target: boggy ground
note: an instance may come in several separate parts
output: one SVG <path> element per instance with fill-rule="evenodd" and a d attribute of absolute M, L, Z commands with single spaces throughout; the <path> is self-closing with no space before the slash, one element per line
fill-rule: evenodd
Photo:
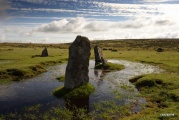
<path fill-rule="evenodd" d="M 147 102 L 147 103 L 142 112 L 138 114 L 133 114 L 122 118 L 122 119 L 137 120 L 153 120 L 151 119 L 169 120 L 167 119 L 178 120 L 179 118 L 179 88 L 176 86 L 179 86 L 179 49 L 178 51 L 179 45 L 179 40 L 138 40 L 133 42 L 129 40 L 130 41 L 125 41 L 124 44 L 120 41 L 113 41 L 113 43 L 109 42 L 110 43 L 104 42 L 100 43 L 103 47 L 103 50 L 105 50 L 105 54 L 107 58 L 123 59 L 125 60 L 136 61 L 144 63 L 146 63 L 158 66 L 163 69 L 165 70 L 165 72 L 160 74 L 153 74 L 138 76 L 130 80 L 136 87 L 140 92 L 142 96 L 146 98 Z M 163 48 L 165 52 L 157 52 L 156 49 L 159 48 Z M 108 47 L 104 47 L 107 44 Z M 121 49 L 120 47 L 116 46 L 121 46 Z"/>
<path fill-rule="evenodd" d="M 124 110 L 124 114 L 118 119 L 141 120 L 149 120 L 156 119 L 167 120 L 169 119 L 174 120 L 178 120 L 179 116 L 179 104 L 178 106 L 179 98 L 179 61 L 179 54 L 178 50 L 179 46 L 179 40 L 177 39 L 171 40 L 164 39 L 162 40 L 139 40 L 131 41 L 133 40 L 121 41 L 123 40 L 117 41 L 116 40 L 110 41 L 93 41 L 92 46 L 96 44 L 103 48 L 103 51 L 106 57 L 107 58 L 116 59 L 120 59 L 152 64 L 160 67 L 166 71 L 160 74 L 153 74 L 138 76 L 130 80 L 136 87 L 140 92 L 142 96 L 146 98 L 147 102 L 143 109 L 140 113 L 136 114 L 132 114 Z M 44 71 L 45 71 L 45 66 L 61 62 L 66 61 L 68 56 L 68 50 L 63 48 L 68 48 L 69 44 L 55 45 L 49 45 L 17 44 L 9 44 L 1 44 L 0 53 L 0 78 L 1 84 L 7 83 L 13 80 L 18 80 L 23 79 L 27 77 L 31 77 Z M 38 57 L 32 58 L 32 56 L 41 54 L 41 52 L 46 45 L 49 51 L 49 57 Z M 101 103 L 104 104 L 111 104 L 115 108 L 110 112 L 114 115 L 112 117 L 104 115 L 104 119 L 111 119 L 115 117 L 118 110 L 122 110 L 121 108 L 117 109 L 116 106 L 111 103 Z M 54 108 L 51 112 L 55 111 L 58 113 L 62 113 L 66 117 L 72 113 L 66 109 L 61 111 Z M 165 52 L 157 52 L 156 49 L 159 48 L 163 48 Z M 91 59 L 94 59 L 93 51 L 92 49 Z M 47 113 L 46 117 L 44 114 L 43 118 L 48 117 L 49 117 Z M 86 118 L 91 118 L 90 116 Z M 30 108 L 26 109 L 29 110 Z"/>

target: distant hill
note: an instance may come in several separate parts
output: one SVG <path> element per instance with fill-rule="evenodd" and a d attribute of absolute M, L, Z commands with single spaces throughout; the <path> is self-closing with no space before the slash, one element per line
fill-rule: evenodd
<path fill-rule="evenodd" d="M 167 50 L 174 50 L 179 49 L 179 39 L 117 39 L 113 40 L 97 40 L 91 41 L 91 46 L 94 47 L 94 45 L 97 45 L 104 49 L 120 49 L 118 50 L 127 49 L 136 49 L 134 50 L 143 49 L 152 49 L 163 48 Z M 71 43 L 52 44 L 43 44 L 25 43 L 0 43 L 0 46 L 5 46 L 22 47 L 53 47 L 63 49 L 67 49 Z"/>

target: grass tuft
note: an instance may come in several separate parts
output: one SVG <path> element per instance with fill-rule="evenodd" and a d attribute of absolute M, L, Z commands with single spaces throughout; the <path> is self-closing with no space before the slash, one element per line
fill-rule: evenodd
<path fill-rule="evenodd" d="M 108 70 L 120 70 L 124 69 L 124 66 L 119 64 L 116 64 L 108 62 L 104 65 L 100 64 L 99 64 L 95 66 L 95 69 L 99 69 Z"/>
<path fill-rule="evenodd" d="M 54 90 L 53 93 L 55 96 L 61 98 L 59 97 L 68 98 L 83 98 L 87 97 L 92 93 L 96 90 L 95 89 L 94 86 L 89 83 L 87 83 L 79 87 L 72 90 L 68 89 L 66 89 L 66 88 L 62 86 Z"/>
<path fill-rule="evenodd" d="M 164 119 L 169 119 L 178 120 L 177 118 L 179 115 L 179 108 L 178 104 L 179 100 L 179 87 L 178 89 L 179 83 L 179 75 L 177 74 L 164 73 L 162 74 L 151 74 L 139 76 L 135 77 L 129 80 L 137 87 L 138 91 L 139 90 L 143 97 L 145 97 L 147 101 L 145 111 L 142 111 L 143 114 L 140 114 L 144 116 L 146 115 L 150 115 L 150 118 L 158 118 L 163 120 Z M 172 114 L 175 116 L 159 116 L 162 114 Z M 142 116 L 134 115 L 133 114 L 134 119 L 135 117 L 138 118 Z"/>
<path fill-rule="evenodd" d="M 63 82 L 65 81 L 65 75 L 61 76 L 60 76 L 56 78 L 58 81 Z"/>

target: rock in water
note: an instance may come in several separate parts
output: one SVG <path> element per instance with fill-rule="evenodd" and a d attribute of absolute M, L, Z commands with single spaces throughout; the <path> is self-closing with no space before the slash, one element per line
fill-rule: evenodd
<path fill-rule="evenodd" d="M 48 51 L 46 47 L 45 47 L 43 51 L 42 52 L 41 56 L 43 57 L 47 57 L 48 55 Z"/>
<path fill-rule="evenodd" d="M 89 58 L 91 53 L 90 52 L 91 47 L 90 46 L 90 42 L 88 38 L 81 36 L 77 36 L 74 42 L 70 45 L 69 50 L 69 56 L 68 63 L 66 68 L 65 79 L 65 85 L 64 85 L 66 89 L 72 89 L 80 86 L 85 83 L 89 82 L 89 78 L 88 74 L 89 70 L 88 71 L 89 62 Z"/>
<path fill-rule="evenodd" d="M 100 49 L 97 45 L 94 47 L 95 61 L 95 65 L 100 64 L 98 63 L 103 63 L 101 64 L 105 65 L 107 61 L 103 54 L 101 47 Z"/>

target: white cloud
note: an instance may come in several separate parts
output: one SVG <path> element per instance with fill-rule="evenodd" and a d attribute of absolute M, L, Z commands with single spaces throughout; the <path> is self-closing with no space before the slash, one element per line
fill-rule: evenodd
<path fill-rule="evenodd" d="M 3 26 L 3 32 L 9 34 L 15 34 L 21 36 L 31 36 L 33 34 L 31 30 L 33 28 L 31 27 L 24 26 L 18 27 L 17 26 L 19 25 L 10 26 L 6 25 L 8 26 Z"/>
<path fill-rule="evenodd" d="M 139 29 L 145 27 L 151 26 L 156 27 L 164 26 L 168 27 L 176 24 L 175 22 L 168 18 L 155 16 L 155 17 L 148 19 L 150 18 L 146 18 L 136 17 L 135 19 L 131 19 L 124 21 L 117 22 L 105 21 L 98 21 L 93 20 L 93 21 L 85 19 L 86 18 L 81 17 L 69 19 L 63 19 L 58 21 L 54 21 L 50 23 L 42 25 L 36 28 L 35 31 L 43 32 L 47 32 L 51 33 L 53 32 L 66 33 L 77 33 L 92 32 L 109 31 L 113 29 Z"/>
<path fill-rule="evenodd" d="M 42 38 L 41 41 L 43 43 L 48 43 L 48 41 L 50 41 L 49 37 L 44 37 L 46 38 Z"/>
<path fill-rule="evenodd" d="M 6 40 L 6 36 L 7 35 L 3 34 L 1 35 L 0 36 L 0 42 L 4 42 Z"/>
<path fill-rule="evenodd" d="M 81 12 L 77 10 L 73 10 L 61 9 L 56 9 L 42 8 L 11 8 L 11 10 L 15 10 L 28 11 L 39 11 L 52 12 L 67 12 L 71 13 L 72 12 Z"/>
<path fill-rule="evenodd" d="M 179 37 L 178 32 L 179 34 L 179 24 L 172 20 L 172 19 L 165 17 L 153 16 L 153 18 L 150 18 L 136 17 L 132 19 L 125 21 L 116 22 L 104 21 L 91 20 L 83 18 L 63 19 L 58 21 L 54 21 L 48 24 L 45 24 L 40 26 L 33 30 L 33 33 L 36 34 L 40 33 L 41 34 L 50 35 L 63 36 L 70 35 L 75 37 L 75 35 L 79 34 L 84 35 L 88 37 L 92 40 L 97 39 L 119 39 L 146 38 L 175 38 Z M 71 42 L 73 39 L 72 37 Z"/>
<path fill-rule="evenodd" d="M 158 11 L 158 7 L 157 5 L 153 5 L 139 4 L 122 4 L 102 2 L 94 2 L 97 6 L 103 8 L 103 9 L 106 14 L 117 16 L 123 15 L 124 16 L 133 16 L 141 14 L 146 15 L 157 14 L 155 13 L 159 12 L 161 11 Z M 159 14 L 161 13 L 157 13 Z"/>
<path fill-rule="evenodd" d="M 29 3 L 42 4 L 49 4 L 49 1 L 47 0 L 20 0 L 22 1 L 29 2 Z"/>
<path fill-rule="evenodd" d="M 95 17 L 91 19 L 82 17 L 72 18 L 54 17 L 48 18 L 50 17 L 39 18 L 41 17 L 23 17 L 28 18 L 36 20 L 37 19 L 47 19 L 56 20 L 49 23 L 42 24 L 36 23 L 14 24 L 14 26 L 5 25 L 1 28 L 0 33 L 0 39 L 4 40 L 6 39 L 10 41 L 17 40 L 25 42 L 33 41 L 34 42 L 52 43 L 69 42 L 73 41 L 76 35 L 80 34 L 89 37 L 89 39 L 123 39 L 128 38 L 126 39 L 137 38 L 175 38 L 179 37 L 179 16 L 177 15 L 179 10 L 179 5 L 165 4 L 118 4 L 103 2 L 92 2 L 100 8 L 94 10 L 88 9 L 69 10 L 61 9 L 52 9 L 36 8 L 30 9 L 24 8 L 18 9 L 20 8 L 13 8 L 12 10 L 34 11 L 57 12 L 73 12 L 71 13 L 77 12 L 77 15 L 86 16 L 90 15 L 91 16 L 98 16 L 100 19 L 96 19 Z M 112 22 L 110 19 L 111 16 L 120 16 Z M 108 16 L 109 19 L 101 19 L 99 16 Z M 30 2 L 39 3 L 45 1 L 43 0 L 39 1 L 35 0 Z M 126 19 L 121 20 L 122 16 L 126 16 Z M 21 24 L 21 27 L 18 26 Z M 29 26 L 26 25 L 29 24 Z"/>
<path fill-rule="evenodd" d="M 11 10 L 18 10 L 28 12 L 28 11 L 32 12 L 36 11 L 35 12 L 43 11 L 44 12 L 56 12 L 63 13 L 61 12 L 70 13 L 75 13 L 79 15 L 77 16 L 130 16 L 141 15 L 150 16 L 152 14 L 162 14 L 162 12 L 158 10 L 161 8 L 157 5 L 153 5 L 137 4 L 119 4 L 115 3 L 99 2 L 92 2 L 91 4 L 97 9 L 84 9 L 78 8 L 77 10 L 71 9 L 61 9 L 43 8 L 11 8 Z"/>
<path fill-rule="evenodd" d="M 83 17 L 90 16 L 125 16 L 129 18 L 137 16 L 147 17 L 151 17 L 154 15 L 158 15 L 169 14 L 174 15 L 179 9 L 179 5 L 175 4 L 176 5 L 170 4 L 123 4 L 117 3 L 99 2 L 92 2 L 90 3 L 95 9 L 80 9 L 82 8 L 74 9 L 61 9 L 43 8 L 11 8 L 11 10 L 18 10 L 26 12 L 45 12 L 52 13 L 50 12 L 64 13 L 68 13 L 66 14 L 72 13 L 77 14 L 75 15 Z M 46 0 L 34 1 L 42 2 Z"/>
<path fill-rule="evenodd" d="M 35 4 L 48 5 L 55 5 L 60 2 L 62 1 L 60 0 L 18 0 L 21 1 Z M 68 1 L 73 2 L 77 2 L 77 0 L 63 0 L 63 2 L 66 1 L 67 2 Z"/>
<path fill-rule="evenodd" d="M 152 3 L 159 2 L 172 2 L 176 0 L 142 0 L 145 2 L 154 2 Z"/>
<path fill-rule="evenodd" d="M 85 23 L 86 25 L 86 20 L 84 18 L 78 17 L 80 18 L 74 18 L 69 20 L 65 19 L 60 20 L 58 21 L 54 21 L 48 24 L 46 24 L 42 25 L 35 30 L 35 31 L 44 32 L 57 32 L 66 33 L 70 33 L 83 32 L 81 31 L 84 26 Z"/>
<path fill-rule="evenodd" d="M 170 16 L 177 18 L 175 17 L 179 18 L 177 14 L 178 14 L 177 11 L 179 11 L 179 4 L 153 4 L 155 3 L 149 4 L 122 4 L 116 3 L 98 2 L 94 2 L 94 4 L 95 4 L 102 9 L 104 13 L 102 14 L 107 14 L 109 16 L 128 16 L 129 18 L 138 16 L 143 17 L 147 17 L 145 18 L 156 16 L 156 15 L 161 16 L 166 15 L 164 16 L 172 17 Z"/>

